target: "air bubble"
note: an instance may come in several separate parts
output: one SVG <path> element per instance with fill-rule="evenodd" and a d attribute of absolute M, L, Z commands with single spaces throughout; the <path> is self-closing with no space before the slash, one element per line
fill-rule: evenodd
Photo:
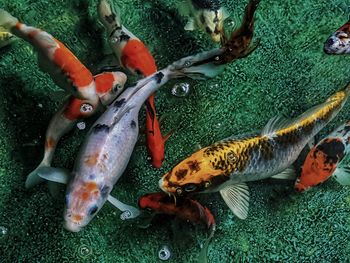
<path fill-rule="evenodd" d="M 8 229 L 6 227 L 2 226 L 0 226 L 0 239 L 5 237 L 7 235 L 8 231 Z"/>
<path fill-rule="evenodd" d="M 177 97 L 184 97 L 188 95 L 190 88 L 190 87 L 189 83 L 178 83 L 174 85 L 171 91 L 172 95 L 176 96 Z"/>
<path fill-rule="evenodd" d="M 171 255 L 171 254 L 170 250 L 168 246 L 164 245 L 165 246 L 162 246 L 158 252 L 158 256 L 160 260 L 165 261 L 170 259 Z"/>
<path fill-rule="evenodd" d="M 78 253 L 81 258 L 86 258 L 92 254 L 92 249 L 86 245 L 81 245 L 78 249 Z"/>
<path fill-rule="evenodd" d="M 77 124 L 77 128 L 80 130 L 84 130 L 86 127 L 86 123 L 84 122 L 78 122 Z"/>

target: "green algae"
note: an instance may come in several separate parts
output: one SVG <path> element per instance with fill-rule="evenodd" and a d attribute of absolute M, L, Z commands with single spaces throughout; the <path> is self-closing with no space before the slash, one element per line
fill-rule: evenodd
<path fill-rule="evenodd" d="M 210 81 L 190 81 L 191 90 L 187 98 L 178 98 L 171 95 L 172 82 L 157 93 L 156 104 L 159 114 L 168 116 L 162 126 L 167 130 L 178 128 L 167 143 L 165 165 L 159 170 L 153 169 L 147 161 L 146 147 L 141 144 L 136 147 L 127 170 L 112 193 L 126 203 L 136 205 L 138 197 L 145 193 L 158 190 L 157 185 L 160 176 L 182 159 L 197 149 L 198 145 L 204 146 L 231 135 L 258 130 L 272 117 L 278 114 L 294 117 L 326 98 L 349 81 L 349 56 L 327 56 L 322 51 L 323 43 L 330 34 L 347 20 L 350 2 L 337 0 L 280 1 L 262 0 L 256 15 L 256 37 L 261 40 L 259 47 L 248 57 L 229 66 L 223 74 Z M 158 248 L 166 243 L 171 246 L 173 255 L 169 262 L 196 262 L 200 249 L 198 242 L 206 234 L 203 229 L 197 233 L 190 226 L 187 230 L 193 238 L 174 238 L 171 220 L 158 221 L 146 229 L 138 229 L 137 221 L 125 222 L 119 219 L 120 213 L 107 203 L 85 230 L 79 233 L 70 233 L 62 228 L 63 203 L 50 196 L 45 184 L 26 191 L 24 187 L 25 176 L 40 162 L 43 152 L 43 139 L 48 122 L 63 100 L 53 98 L 52 94 L 59 89 L 46 75 L 38 70 L 33 49 L 22 40 L 0 50 L 0 95 L 3 100 L 0 106 L 0 224 L 7 229 L 6 235 L 0 239 L 0 262 L 158 262 Z M 248 183 L 252 194 L 248 220 L 242 221 L 234 217 L 217 194 L 199 196 L 200 201 L 211 209 L 217 219 L 217 230 L 209 246 L 209 262 L 349 262 L 350 212 L 350 190 L 331 180 L 303 194 L 293 193 L 291 182 L 270 181 Z M 38 1 L 24 0 L 8 1 L 0 0 L 1 6 L 28 24 L 42 28 L 64 42 L 94 72 L 105 51 L 104 31 L 96 21 L 96 1 Z M 123 15 L 123 23 L 149 46 L 160 68 L 177 59 L 215 46 L 202 33 L 183 32 L 184 19 L 176 14 L 175 1 L 156 1 L 124 0 L 118 2 Z M 55 166 L 72 168 L 76 154 L 86 132 L 76 129 L 62 139 L 53 162 Z M 225 4 L 232 17 L 226 23 L 229 27 L 240 22 L 246 2 L 226 0 Z M 325 134 L 350 117 L 348 104 L 343 111 L 320 135 Z M 86 122 L 89 128 L 94 123 L 92 119 Z M 144 122 L 143 112 L 140 123 Z"/>

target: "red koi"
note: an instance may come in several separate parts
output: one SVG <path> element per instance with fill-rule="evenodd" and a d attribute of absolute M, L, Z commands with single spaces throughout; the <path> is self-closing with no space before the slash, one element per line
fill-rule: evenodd
<path fill-rule="evenodd" d="M 194 200 L 187 197 L 185 198 L 178 198 L 174 203 L 174 198 L 162 192 L 157 193 L 153 193 L 147 194 L 141 197 L 138 202 L 140 208 L 149 210 L 153 211 L 157 213 L 161 213 L 170 215 L 174 215 L 179 218 L 183 220 L 189 221 L 195 224 L 203 223 L 209 228 L 215 228 L 215 219 L 212 213 L 207 207 L 203 206 L 198 202 Z"/>

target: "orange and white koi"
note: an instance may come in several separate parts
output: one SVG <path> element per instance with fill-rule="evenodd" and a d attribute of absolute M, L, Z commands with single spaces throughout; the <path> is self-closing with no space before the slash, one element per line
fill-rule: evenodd
<path fill-rule="evenodd" d="M 105 72 L 93 77 L 91 73 L 66 46 L 48 33 L 37 28 L 20 23 L 17 19 L 4 10 L 0 9 L 0 26 L 17 36 L 29 42 L 38 52 L 38 62 L 41 69 L 49 74 L 56 84 L 62 88 L 73 94 L 51 120 L 46 134 L 44 158 L 37 168 L 29 174 L 26 183 L 26 187 L 31 187 L 43 180 L 37 175 L 41 169 L 49 167 L 51 163 L 56 146 L 59 140 L 64 134 L 70 130 L 79 119 L 86 118 L 92 115 L 100 105 L 108 105 L 116 96 L 120 94 L 126 81 L 126 75 L 121 72 Z"/>
<path fill-rule="evenodd" d="M 347 22 L 334 32 L 327 40 L 324 45 L 324 49 L 325 53 L 330 54 L 349 54 L 350 52 L 350 21 L 347 21 Z"/>
<path fill-rule="evenodd" d="M 324 182 L 332 176 L 339 182 L 344 185 L 350 185 L 350 169 L 342 165 L 341 162 L 350 150 L 350 120 L 348 122 L 340 126 L 334 131 L 323 139 L 315 146 L 311 149 L 306 158 L 302 167 L 301 175 L 297 180 L 295 184 L 295 189 L 300 192 L 307 190 Z"/>
<path fill-rule="evenodd" d="M 108 0 L 100 0 L 98 7 L 99 18 L 107 30 L 109 44 L 122 65 L 132 73 L 141 75 L 146 77 L 156 72 L 157 70 L 155 60 L 143 42 L 121 25 L 120 17 Z M 154 94 L 152 94 L 146 102 L 146 133 L 147 149 L 150 156 L 152 165 L 156 168 L 160 168 L 164 159 L 164 148 L 165 141 L 169 138 L 170 134 L 163 136 L 160 130 L 159 122 L 156 114 L 156 110 L 154 102 Z"/>
<path fill-rule="evenodd" d="M 248 136 L 233 136 L 201 149 L 182 161 L 160 179 L 159 186 L 166 193 L 177 196 L 202 192 L 206 193 L 219 191 L 225 202 L 234 214 L 241 219 L 245 219 L 248 215 L 249 199 L 249 192 L 246 182 L 270 178 L 289 179 L 295 175 L 292 166 L 302 150 L 307 144 L 328 122 L 332 120 L 341 109 L 349 96 L 350 88 L 350 83 L 346 88 L 336 93 L 321 104 L 309 110 L 294 120 L 288 121 L 280 117 L 272 118 L 267 124 L 260 134 Z"/>

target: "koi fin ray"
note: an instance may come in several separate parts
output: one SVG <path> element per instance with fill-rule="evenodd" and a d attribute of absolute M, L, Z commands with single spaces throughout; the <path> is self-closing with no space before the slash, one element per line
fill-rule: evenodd
<path fill-rule="evenodd" d="M 273 134 L 278 130 L 283 128 L 289 125 L 291 121 L 291 120 L 288 119 L 280 115 L 279 115 L 270 119 L 263 129 L 261 133 L 263 135 L 264 135 L 268 136 Z"/>
<path fill-rule="evenodd" d="M 294 180 L 296 178 L 296 174 L 295 170 L 293 166 L 290 166 L 281 172 L 275 175 L 271 176 L 272 179 L 291 180 Z"/>
<path fill-rule="evenodd" d="M 69 180 L 70 174 L 70 172 L 66 169 L 62 168 L 46 167 L 42 167 L 42 168 L 39 172 L 38 170 L 38 175 L 39 177 L 48 181 L 54 182 L 62 184 L 67 184 Z"/>
<path fill-rule="evenodd" d="M 339 166 L 341 167 L 336 167 L 338 168 L 334 171 L 333 176 L 336 180 L 337 182 L 341 184 L 341 185 L 350 186 L 350 167 L 348 166 Z"/>
<path fill-rule="evenodd" d="M 219 191 L 221 192 L 220 193 L 225 202 L 233 213 L 239 218 L 242 219 L 246 219 L 248 214 L 249 202 L 249 191 L 248 186 L 244 183 L 240 183 L 242 184 L 236 184 L 228 186 Z"/>
<path fill-rule="evenodd" d="M 109 195 L 107 199 L 110 203 L 118 209 L 123 212 L 120 217 L 121 217 L 122 220 L 130 219 L 138 217 L 141 213 L 140 210 L 134 207 L 123 203 L 116 198 L 110 195 Z"/>

